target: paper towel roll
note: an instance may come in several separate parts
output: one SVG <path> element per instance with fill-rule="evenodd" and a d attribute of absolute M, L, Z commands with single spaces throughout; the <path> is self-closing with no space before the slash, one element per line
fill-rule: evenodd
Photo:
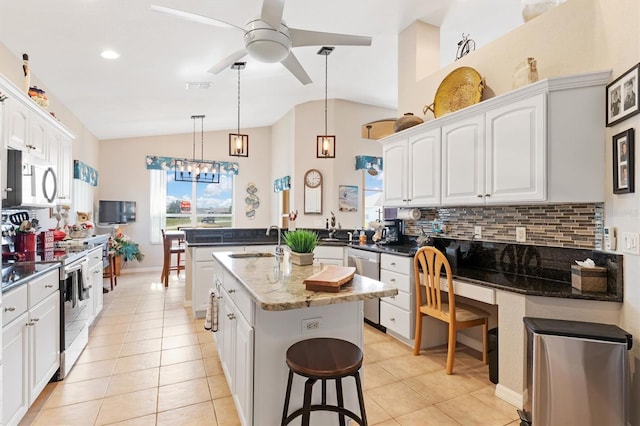
<path fill-rule="evenodd" d="M 401 219 L 416 220 L 420 219 L 421 215 L 421 213 L 419 209 L 415 208 L 411 209 L 399 209 L 397 215 L 397 219 Z"/>

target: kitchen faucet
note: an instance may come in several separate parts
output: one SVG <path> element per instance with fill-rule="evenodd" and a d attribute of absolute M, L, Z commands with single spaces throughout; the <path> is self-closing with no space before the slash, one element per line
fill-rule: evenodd
<path fill-rule="evenodd" d="M 280 227 L 276 225 L 272 225 L 267 229 L 266 233 L 267 237 L 272 229 L 276 229 L 278 233 L 278 243 L 276 248 L 275 251 L 276 256 L 283 256 L 284 254 L 283 247 L 282 249 L 281 242 L 281 233 L 282 231 Z"/>

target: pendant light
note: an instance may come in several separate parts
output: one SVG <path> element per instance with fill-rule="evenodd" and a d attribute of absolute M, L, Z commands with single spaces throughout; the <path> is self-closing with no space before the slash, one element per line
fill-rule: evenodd
<path fill-rule="evenodd" d="M 238 86 L 237 109 L 237 133 L 229 133 L 229 155 L 239 157 L 248 157 L 249 151 L 249 135 L 240 133 L 240 71 L 245 68 L 246 62 L 235 62 L 231 68 L 238 71 Z"/>
<path fill-rule="evenodd" d="M 204 115 L 194 115 L 190 117 L 192 118 L 194 127 L 193 134 L 193 155 L 192 159 L 176 159 L 174 162 L 174 177 L 175 181 L 188 182 L 219 183 L 220 175 L 220 164 L 214 161 L 204 160 L 203 155 L 203 125 Z M 201 157 L 199 160 L 195 158 L 196 134 L 196 120 L 201 119 Z"/>
<path fill-rule="evenodd" d="M 324 46 L 316 53 L 325 56 L 325 88 L 324 111 L 324 134 L 317 136 L 316 149 L 316 154 L 317 158 L 335 158 L 335 151 L 336 135 L 327 135 L 327 105 L 328 57 L 334 49 L 334 47 L 328 47 Z"/>

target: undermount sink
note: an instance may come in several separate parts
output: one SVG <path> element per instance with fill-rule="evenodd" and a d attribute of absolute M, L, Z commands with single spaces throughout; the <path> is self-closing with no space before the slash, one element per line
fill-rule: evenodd
<path fill-rule="evenodd" d="M 327 242 L 344 242 L 348 241 L 346 239 L 332 238 L 321 238 L 320 241 Z"/>
<path fill-rule="evenodd" d="M 235 253 L 229 254 L 229 257 L 234 258 L 249 258 L 270 257 L 274 257 L 274 254 L 269 252 L 248 252 L 244 253 Z"/>

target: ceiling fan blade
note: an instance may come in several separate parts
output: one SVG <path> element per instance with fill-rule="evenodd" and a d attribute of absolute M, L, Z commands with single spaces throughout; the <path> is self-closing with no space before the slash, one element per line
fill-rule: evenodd
<path fill-rule="evenodd" d="M 280 62 L 304 85 L 310 84 L 312 81 L 300 63 L 291 51 L 288 56 Z"/>
<path fill-rule="evenodd" d="M 151 5 L 151 10 L 162 13 L 179 17 L 188 20 L 212 26 L 236 29 L 241 31 L 246 32 L 244 28 L 219 20 L 189 12 L 181 10 L 169 8 L 161 6 L 155 5 Z"/>
<path fill-rule="evenodd" d="M 329 46 L 342 45 L 365 46 L 370 46 L 372 41 L 371 37 L 322 32 L 310 31 L 292 28 L 289 28 L 289 32 L 292 40 L 292 47 L 309 46 L 318 46 L 325 45 Z"/>
<path fill-rule="evenodd" d="M 265 22 L 269 25 L 276 30 L 279 30 L 282 20 L 284 4 L 284 0 L 264 0 L 261 13 L 261 20 Z"/>
<path fill-rule="evenodd" d="M 234 64 L 236 62 L 245 57 L 247 53 L 245 49 L 241 49 L 229 55 L 220 61 L 209 70 L 210 73 L 217 74 Z"/>

